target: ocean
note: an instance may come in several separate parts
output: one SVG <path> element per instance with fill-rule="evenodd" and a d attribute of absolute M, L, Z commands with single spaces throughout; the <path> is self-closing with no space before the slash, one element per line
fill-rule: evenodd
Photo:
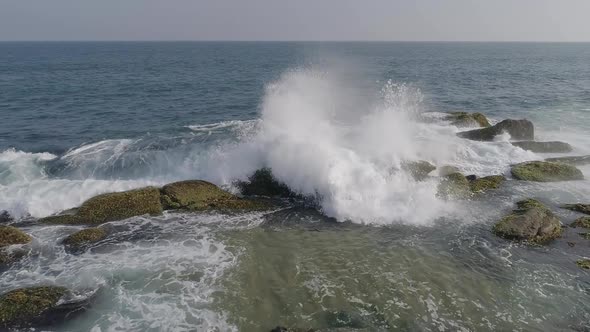
<path fill-rule="evenodd" d="M 510 164 L 558 156 L 590 154 L 590 43 L 273 42 L 0 42 L 0 204 L 33 239 L 29 256 L 0 273 L 0 294 L 15 288 L 49 284 L 77 290 L 101 290 L 90 310 L 51 331 L 270 331 L 274 326 L 326 330 L 342 328 L 363 331 L 587 331 L 590 327 L 590 274 L 576 266 L 575 260 L 590 256 L 590 242 L 568 228 L 562 238 L 540 247 L 502 240 L 491 233 L 491 227 L 522 198 L 533 197 L 542 201 L 567 225 L 580 215 L 558 208 L 563 203 L 590 203 L 589 180 L 547 183 L 511 180 Z M 59 244 L 64 237 L 84 227 L 39 225 L 34 220 L 75 207 L 97 194 L 200 178 L 237 193 L 236 183 L 263 167 L 271 168 L 276 178 L 298 193 L 317 197 L 314 205 L 285 200 L 273 211 L 236 214 L 167 212 L 157 217 L 141 216 L 113 223 L 121 232 L 81 254 L 72 254 Z M 565 141 L 574 147 L 571 153 L 535 153 L 513 146 L 504 134 L 492 142 L 469 141 L 455 136 L 462 129 L 442 119 L 452 111 L 482 112 L 493 124 L 507 118 L 532 120 L 537 141 Z M 390 171 L 408 160 L 426 160 L 438 166 L 454 165 L 463 173 L 481 176 L 502 174 L 510 179 L 499 189 L 468 200 L 443 200 L 437 194 L 438 176 L 417 182 L 404 174 Z M 590 165 L 578 167 L 590 179 Z"/>

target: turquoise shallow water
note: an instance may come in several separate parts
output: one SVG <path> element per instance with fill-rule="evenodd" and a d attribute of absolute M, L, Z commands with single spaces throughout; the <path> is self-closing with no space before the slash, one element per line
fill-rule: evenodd
<path fill-rule="evenodd" d="M 582 239 L 577 229 L 567 228 L 564 237 L 546 246 L 531 247 L 502 240 L 490 234 L 491 226 L 524 197 L 536 197 L 548 205 L 566 226 L 581 215 L 558 208 L 562 203 L 587 202 L 590 198 L 590 182 L 526 183 L 510 178 L 510 164 L 562 155 L 533 153 L 512 146 L 504 136 L 493 142 L 472 142 L 455 137 L 463 129 L 444 121 L 416 122 L 417 112 L 438 120 L 443 112 L 458 110 L 483 112 L 494 122 L 507 118 L 527 118 L 535 122 L 536 140 L 562 140 L 574 146 L 571 155 L 590 154 L 590 44 L 494 43 L 212 43 L 171 42 L 55 43 L 0 43 L 0 210 L 8 210 L 33 238 L 28 257 L 0 274 L 0 293 L 19 287 L 47 284 L 61 285 L 79 291 L 102 289 L 89 312 L 51 330 L 62 331 L 266 331 L 277 325 L 326 330 L 344 328 L 366 331 L 587 331 L 590 317 L 590 274 L 574 265 L 576 260 L 590 255 L 590 241 Z M 272 167 L 276 176 L 294 190 L 319 197 L 316 210 L 294 202 L 282 202 L 273 212 L 230 215 L 214 213 L 167 213 L 159 217 L 139 217 L 111 224 L 118 232 L 80 255 L 66 252 L 59 241 L 81 227 L 45 227 L 34 220 L 76 206 L 94 195 L 187 179 L 205 179 L 234 191 L 233 182 L 264 166 Z M 498 190 L 467 200 L 443 201 L 435 195 L 440 178 L 434 173 L 427 181 L 417 182 L 398 169 L 404 160 L 425 159 L 437 165 L 455 165 L 465 174 L 506 175 L 509 180 Z M 587 179 L 590 175 L 590 166 L 580 166 Z"/>

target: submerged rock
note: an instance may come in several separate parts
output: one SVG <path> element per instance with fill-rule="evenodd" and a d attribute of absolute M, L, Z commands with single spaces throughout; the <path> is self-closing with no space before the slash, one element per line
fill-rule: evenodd
<path fill-rule="evenodd" d="M 71 250 L 76 251 L 80 251 L 89 245 L 97 242 L 102 240 L 107 237 L 108 233 L 104 228 L 87 228 L 89 229 L 84 229 L 72 234 L 64 239 L 62 243 L 67 246 Z"/>
<path fill-rule="evenodd" d="M 41 326 L 46 326 L 62 322 L 71 317 L 74 313 L 83 311 L 89 305 L 89 299 L 68 301 L 71 294 L 66 288 L 60 287 L 46 286 L 48 287 L 37 287 L 18 289 L 11 291 L 0 296 L 0 328 L 8 329 L 13 328 L 23 328 Z"/>
<path fill-rule="evenodd" d="M 563 142 L 555 141 L 547 142 L 525 141 L 521 141 L 517 142 L 512 142 L 512 145 L 519 147 L 525 150 L 531 151 L 537 153 L 564 153 L 571 152 L 573 149 L 571 145 L 567 143 Z"/>
<path fill-rule="evenodd" d="M 401 168 L 412 176 L 416 180 L 420 181 L 425 179 L 428 175 L 430 173 L 436 169 L 436 166 L 435 166 L 429 162 L 425 161 L 412 161 L 410 162 L 404 162 L 401 164 Z"/>
<path fill-rule="evenodd" d="M 438 195 L 443 198 L 465 198 L 470 196 L 471 194 L 470 184 L 466 177 L 462 174 L 457 172 L 458 173 L 453 173 L 446 176 L 444 178 L 440 183 L 438 187 Z"/>
<path fill-rule="evenodd" d="M 506 132 L 515 140 L 534 140 L 534 127 L 531 121 L 525 119 L 519 120 L 507 119 L 493 126 L 489 127 L 456 133 L 460 137 L 480 141 L 493 141 L 496 136 Z"/>
<path fill-rule="evenodd" d="M 590 230 L 590 217 L 581 217 L 577 219 L 569 226 L 576 228 L 589 228 Z"/>
<path fill-rule="evenodd" d="M 565 209 L 569 210 L 586 214 L 590 214 L 590 204 L 565 204 L 567 205 L 563 205 L 562 208 Z"/>
<path fill-rule="evenodd" d="M 199 211 L 209 209 L 259 209 L 264 207 L 263 203 L 245 199 L 242 199 L 223 190 L 213 184 L 205 181 L 195 180 L 189 180 L 168 184 L 162 188 L 162 199 L 165 209 L 182 209 L 195 211 Z"/>
<path fill-rule="evenodd" d="M 533 199 L 528 199 L 517 202 L 517 209 L 494 225 L 493 232 L 497 235 L 506 239 L 526 241 L 533 243 L 544 243 L 552 240 L 560 236 L 562 232 L 561 223 L 548 208 L 538 201 Z"/>
<path fill-rule="evenodd" d="M 590 259 L 580 259 L 582 260 L 579 260 L 575 263 L 581 268 L 586 269 L 590 269 Z"/>
<path fill-rule="evenodd" d="M 163 209 L 160 200 L 160 189 L 153 187 L 146 187 L 138 189 L 122 192 L 109 193 L 96 196 L 86 201 L 76 210 L 74 214 L 69 214 L 47 217 L 40 220 L 39 222 L 57 224 L 91 224 L 95 225 L 142 215 L 158 215 L 162 213 Z"/>
<path fill-rule="evenodd" d="M 250 196 L 284 197 L 295 197 L 299 196 L 289 189 L 289 187 L 283 183 L 279 182 L 273 175 L 271 169 L 267 168 L 256 170 L 249 178 L 247 182 L 238 182 L 237 185 L 243 195 Z"/>
<path fill-rule="evenodd" d="M 512 176 L 518 180 L 542 182 L 568 181 L 575 180 L 583 180 L 584 176 L 580 170 L 573 166 L 565 164 L 540 161 L 532 161 L 518 164 L 513 166 L 511 170 Z"/>
<path fill-rule="evenodd" d="M 465 127 L 470 126 L 489 127 L 491 126 L 487 118 L 481 113 L 456 112 L 451 112 L 450 115 L 446 116 L 444 120 L 451 121 L 452 125 Z"/>
<path fill-rule="evenodd" d="M 475 193 L 483 192 L 490 189 L 496 189 L 500 187 L 500 185 L 507 179 L 501 175 L 494 175 L 492 176 L 488 176 L 480 178 L 477 178 L 469 183 L 471 191 Z"/>
<path fill-rule="evenodd" d="M 563 157 L 549 158 L 545 159 L 545 161 L 552 162 L 556 162 L 568 164 L 573 165 L 583 165 L 590 164 L 590 155 L 586 155 L 588 156 L 573 156 Z"/>

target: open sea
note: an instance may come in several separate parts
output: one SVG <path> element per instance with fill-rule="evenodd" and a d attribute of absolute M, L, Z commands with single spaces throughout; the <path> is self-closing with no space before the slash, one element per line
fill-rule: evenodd
<path fill-rule="evenodd" d="M 580 231 L 567 227 L 562 238 L 540 247 L 502 240 L 491 233 L 491 226 L 510 211 L 520 198 L 534 197 L 547 204 L 566 226 L 581 215 L 558 208 L 563 203 L 590 203 L 590 165 L 579 166 L 587 180 L 549 183 L 518 182 L 510 177 L 510 164 L 558 156 L 590 154 L 590 43 L 557 43 L 171 42 L 0 42 L 0 211 L 7 210 L 33 239 L 29 256 L 0 273 L 0 294 L 25 286 L 57 285 L 76 290 L 101 289 L 90 310 L 64 324 L 37 331 L 269 331 L 276 326 L 333 331 L 590 331 L 590 272 L 575 265 L 576 260 L 590 256 L 590 241 L 578 236 Z M 97 194 L 191 179 L 204 179 L 236 193 L 235 183 L 263 167 L 271 167 L 275 176 L 296 192 L 317 197 L 317 207 L 286 201 L 271 211 L 238 214 L 165 212 L 161 217 L 142 216 L 112 223 L 122 231 L 79 255 L 66 252 L 59 241 L 83 227 L 39 225 L 34 220 L 75 207 Z M 469 141 L 455 136 L 463 129 L 441 119 L 451 111 L 482 112 L 493 124 L 507 118 L 532 120 L 537 141 L 565 141 L 574 147 L 568 154 L 538 154 L 513 146 L 504 134 L 492 142 Z M 453 165 L 465 174 L 506 176 L 510 179 L 499 189 L 468 200 L 443 200 L 436 195 L 440 176 L 417 182 L 406 174 L 390 172 L 407 160 L 426 160 L 438 166 Z"/>

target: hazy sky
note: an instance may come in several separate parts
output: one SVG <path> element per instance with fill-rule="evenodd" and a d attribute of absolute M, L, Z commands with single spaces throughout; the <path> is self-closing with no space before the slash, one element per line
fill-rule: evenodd
<path fill-rule="evenodd" d="M 324 0 L 0 0 L 0 40 L 400 40 L 547 41 L 590 41 L 590 0 Z"/>

